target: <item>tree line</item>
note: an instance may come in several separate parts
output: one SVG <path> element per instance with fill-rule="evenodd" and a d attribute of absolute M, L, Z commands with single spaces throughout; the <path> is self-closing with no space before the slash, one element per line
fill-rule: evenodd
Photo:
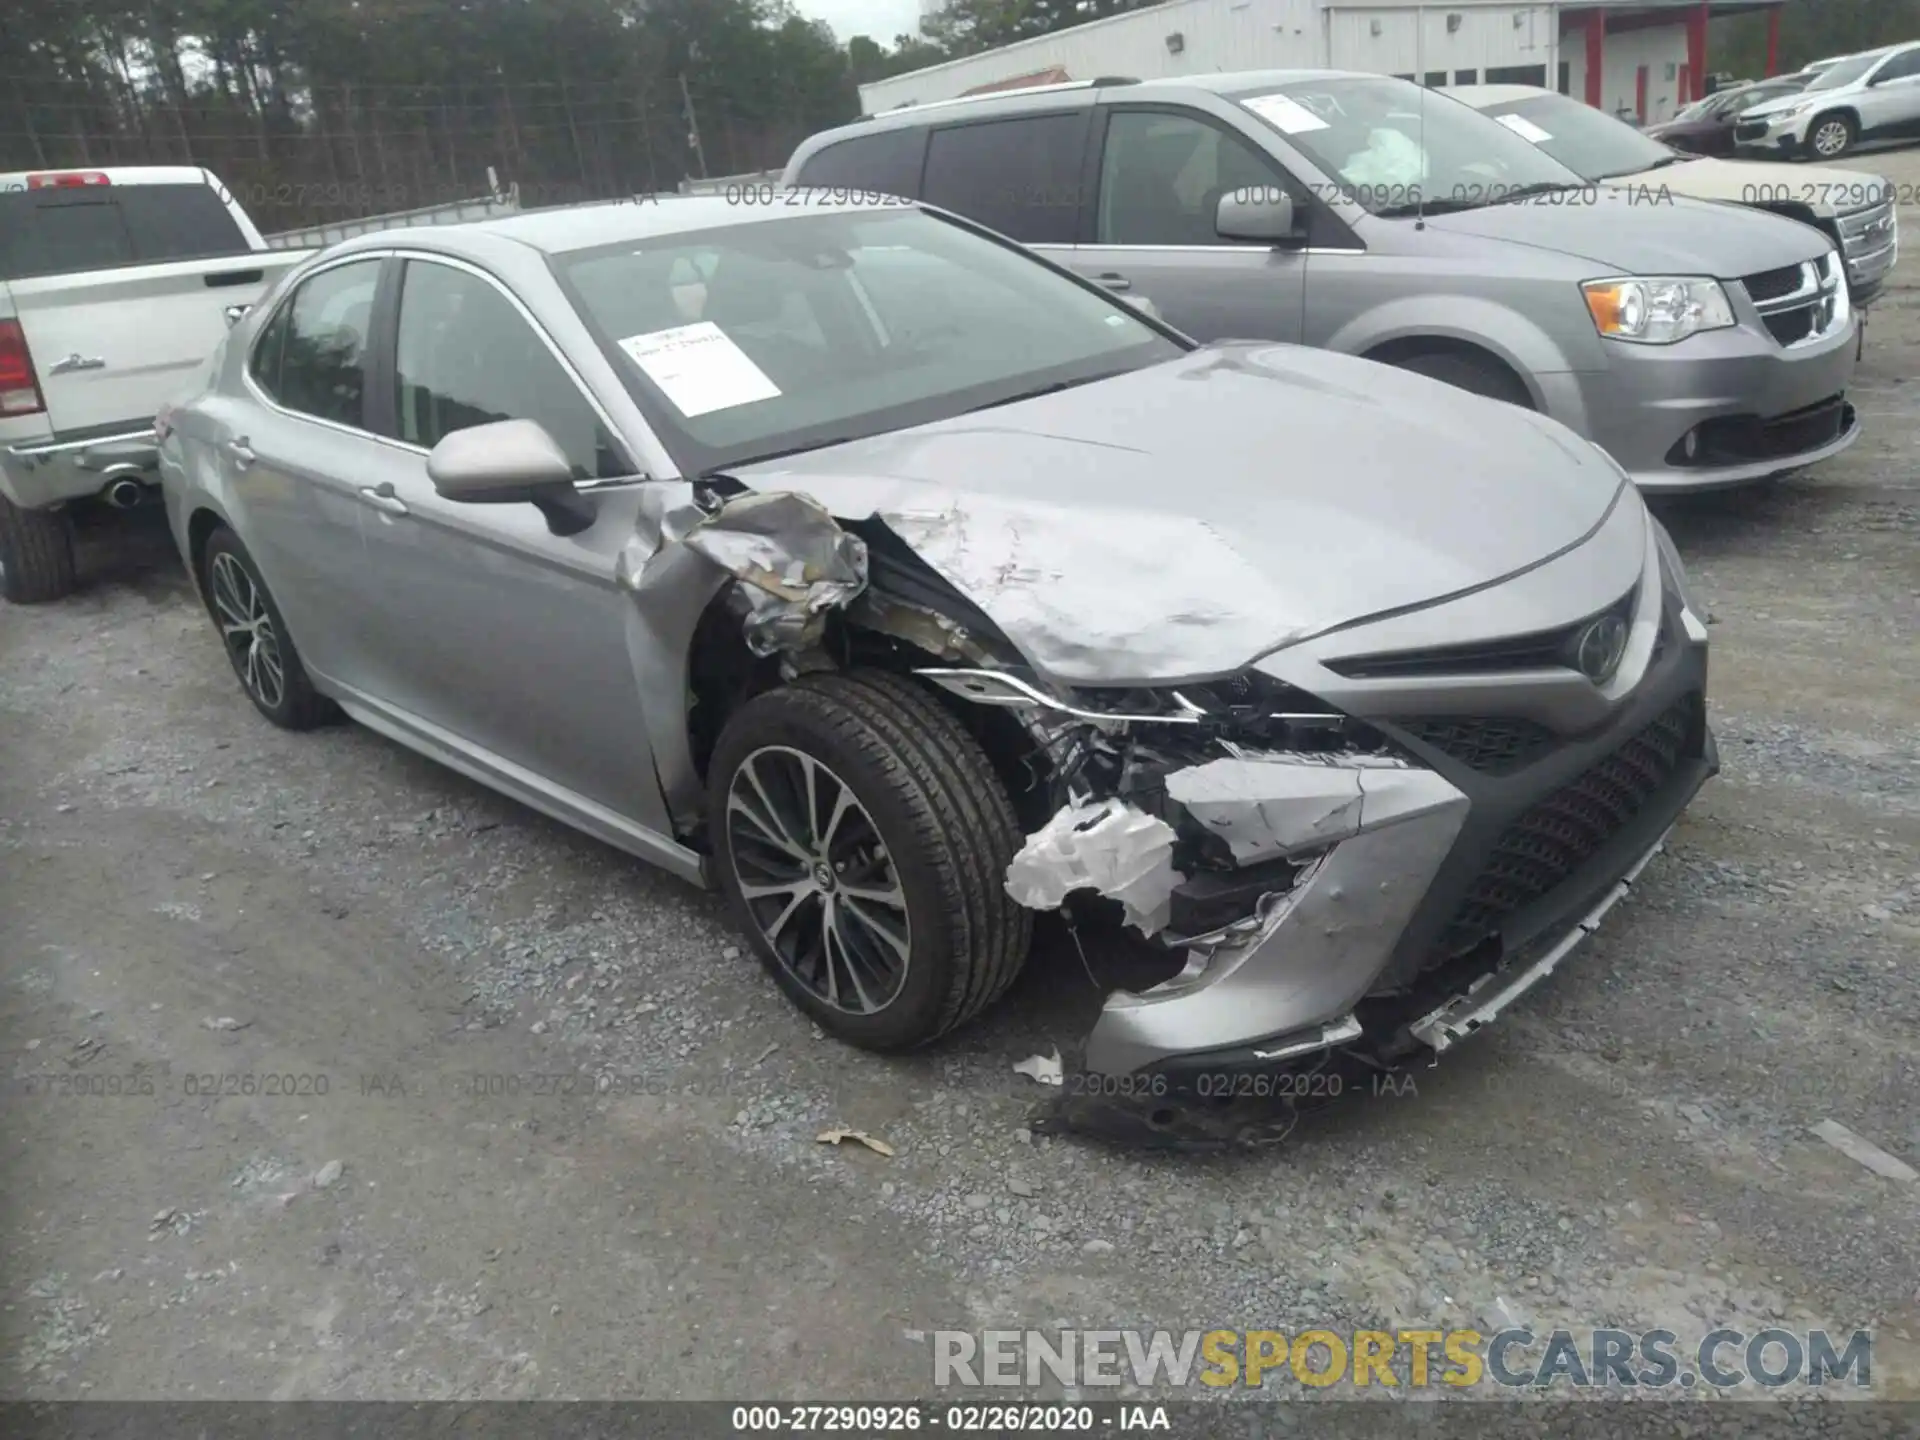
<path fill-rule="evenodd" d="M 858 114 L 857 85 L 1140 7 L 1140 0 L 955 0 L 914 35 L 839 38 L 783 0 L 0 0 L 0 170 L 143 163 L 200 163 L 221 174 L 269 230 L 444 202 L 481 193 L 492 174 L 521 186 L 524 204 L 555 203 L 671 189 L 685 177 L 777 169 L 805 135 Z M 1789 0 L 1782 18 L 1782 65 L 1920 35 L 1920 0 Z M 1713 67 L 1758 75 L 1765 60 L 1765 15 L 1753 13 L 1714 22 Z"/>

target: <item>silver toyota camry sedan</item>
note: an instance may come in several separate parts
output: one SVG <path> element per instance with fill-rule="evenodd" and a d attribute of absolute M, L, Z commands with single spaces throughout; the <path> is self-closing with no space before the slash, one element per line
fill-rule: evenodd
<path fill-rule="evenodd" d="M 881 1051 L 923 1044 L 992 1005 L 1026 961 L 1035 914 L 1068 906 L 1084 938 L 1138 929 L 1166 962 L 1155 982 L 1108 994 L 1080 1061 L 1097 1075 L 1186 1077 L 1267 1070 L 1335 1047 L 1444 1051 L 1553 970 L 1627 888 L 1717 763 L 1705 716 L 1706 636 L 1672 545 L 1615 462 L 1556 422 L 1381 365 L 1302 347 L 1194 343 L 1072 274 L 940 210 L 876 198 L 797 191 L 766 207 L 690 197 L 361 237 L 305 263 L 233 327 L 198 391 L 158 417 L 171 528 L 247 697 L 275 725 L 305 730 L 339 713 L 687 880 L 719 887 L 773 980 L 835 1037 Z"/>

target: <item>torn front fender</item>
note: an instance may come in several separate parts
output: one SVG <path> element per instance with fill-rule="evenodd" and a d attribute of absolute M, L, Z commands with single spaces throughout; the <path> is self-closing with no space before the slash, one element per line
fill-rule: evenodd
<path fill-rule="evenodd" d="M 749 610 L 742 629 L 749 648 L 758 656 L 805 648 L 819 640 L 826 612 L 846 605 L 863 591 L 867 582 L 867 553 L 864 541 L 842 529 L 823 506 L 804 496 L 783 492 L 747 493 L 730 499 L 690 528 L 680 541 L 686 549 L 714 563 L 741 582 Z"/>

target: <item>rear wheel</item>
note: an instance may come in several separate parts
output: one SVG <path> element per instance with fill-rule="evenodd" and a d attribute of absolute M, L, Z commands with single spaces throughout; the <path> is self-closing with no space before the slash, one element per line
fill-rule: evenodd
<path fill-rule="evenodd" d="M 1400 368 L 1424 375 L 1468 392 L 1532 409 L 1531 398 L 1516 377 L 1495 362 L 1453 352 L 1435 351 L 1412 354 L 1392 362 Z"/>
<path fill-rule="evenodd" d="M 202 584 L 208 607 L 245 694 L 268 720 L 284 729 L 299 731 L 314 728 L 332 717 L 333 707 L 313 688 L 274 601 L 245 548 L 231 530 L 219 528 L 208 538 L 202 560 Z"/>
<path fill-rule="evenodd" d="M 1022 840 L 1009 799 L 984 752 L 953 716 L 917 686 L 884 672 L 811 675 L 752 699 L 727 723 L 709 771 L 709 833 L 720 885 L 761 961 L 788 997 L 833 1036 L 866 1049 L 892 1052 L 926 1043 L 979 1013 L 1008 989 L 1024 961 L 1031 939 L 1031 914 L 1006 895 L 1004 871 Z"/>
<path fill-rule="evenodd" d="M 0 593 L 13 604 L 42 603 L 60 599 L 74 591 L 76 578 L 71 521 L 63 510 L 26 510 L 0 495 Z"/>
<path fill-rule="evenodd" d="M 1809 127 L 1806 151 L 1813 158 L 1830 161 L 1845 155 L 1852 149 L 1858 138 L 1857 126 L 1852 117 L 1844 113 L 1833 113 L 1818 117 Z"/>

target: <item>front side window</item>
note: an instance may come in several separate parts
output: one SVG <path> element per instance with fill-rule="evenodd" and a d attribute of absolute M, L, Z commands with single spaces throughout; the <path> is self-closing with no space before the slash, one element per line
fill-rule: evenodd
<path fill-rule="evenodd" d="M 1299 81 L 1283 87 L 1244 92 L 1231 97 L 1301 152 L 1361 205 L 1380 216 L 1475 208 L 1514 196 L 1582 186 L 1583 178 L 1510 129 L 1458 100 L 1385 76 L 1350 76 Z"/>
<path fill-rule="evenodd" d="M 1119 245 L 1230 245 L 1216 231 L 1218 200 L 1236 191 L 1269 189 L 1279 184 L 1277 172 L 1247 141 L 1197 117 L 1166 112 L 1121 110 L 1110 115 L 1102 160 L 1095 242 Z"/>
<path fill-rule="evenodd" d="M 934 130 L 929 138 L 922 198 L 1028 244 L 1071 244 L 1077 237 L 1086 111 L 1074 111 L 955 126 Z"/>
<path fill-rule="evenodd" d="M 917 209 L 871 209 L 766 220 L 555 257 L 556 273 L 683 470 L 693 473 L 934 421 L 1043 390 L 1085 383 L 1177 356 L 1185 349 L 1133 311 L 1020 251 Z"/>
<path fill-rule="evenodd" d="M 1673 160 L 1675 152 L 1631 127 L 1585 104 L 1560 96 L 1542 95 L 1491 106 L 1484 112 L 1576 173 L 1590 180 L 1603 180 L 1642 172 Z"/>
<path fill-rule="evenodd" d="M 428 449 L 458 430 L 509 419 L 538 421 L 568 457 L 576 479 L 615 478 L 631 472 L 586 397 L 518 310 L 490 281 L 447 265 L 414 261 L 407 263 L 402 285 L 396 351 L 398 439 Z"/>
<path fill-rule="evenodd" d="M 283 407 L 320 419 L 359 428 L 364 422 L 365 375 L 372 313 L 382 262 L 377 258 L 335 266 L 302 282 L 265 327 L 251 360 L 252 374 L 264 390 Z"/>

